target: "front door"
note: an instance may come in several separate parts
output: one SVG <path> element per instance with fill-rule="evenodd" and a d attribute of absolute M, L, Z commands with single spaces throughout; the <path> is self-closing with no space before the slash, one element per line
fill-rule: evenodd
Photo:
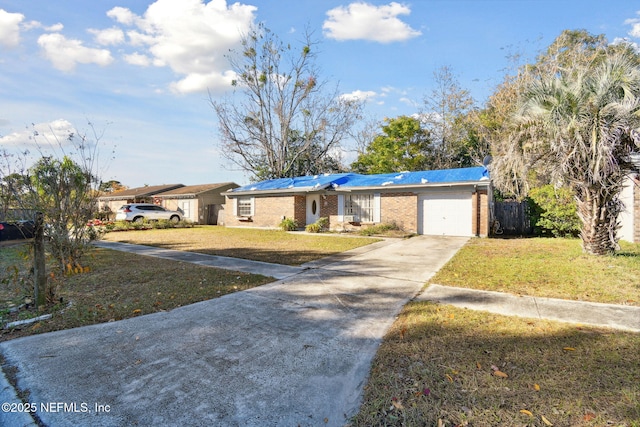
<path fill-rule="evenodd" d="M 306 200 L 306 225 L 311 224 L 316 222 L 320 217 L 320 195 L 307 195 Z"/>

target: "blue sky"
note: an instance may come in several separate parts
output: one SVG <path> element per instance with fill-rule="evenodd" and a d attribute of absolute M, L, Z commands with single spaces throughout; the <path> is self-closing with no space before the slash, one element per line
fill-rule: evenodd
<path fill-rule="evenodd" d="M 240 2 L 189 0 L 0 0 L 0 147 L 12 150 L 30 148 L 29 129 L 34 126 L 42 136 L 72 128 L 82 133 L 91 132 L 88 121 L 100 132 L 105 131 L 101 142 L 115 146 L 115 157 L 107 163 L 110 149 L 103 148 L 103 180 L 115 179 L 130 187 L 175 183 L 196 184 L 232 181 L 246 185 L 249 177 L 229 165 L 218 152 L 217 119 L 208 101 L 208 92 L 215 100 L 229 92 L 231 75 L 224 54 L 239 43 L 239 33 L 259 21 L 292 45 L 301 40 L 301 33 L 308 27 L 320 42 L 318 61 L 324 78 L 339 85 L 340 92 L 365 98 L 367 114 L 376 119 L 416 113 L 423 107 L 423 98 L 432 91 L 433 73 L 443 66 L 449 66 L 481 107 L 506 72 L 509 53 L 519 53 L 531 60 L 565 29 L 585 29 L 594 34 L 605 34 L 610 42 L 623 38 L 640 43 L 640 2 L 615 0 L 439 0 L 404 2 L 312 0 L 247 0 Z"/>

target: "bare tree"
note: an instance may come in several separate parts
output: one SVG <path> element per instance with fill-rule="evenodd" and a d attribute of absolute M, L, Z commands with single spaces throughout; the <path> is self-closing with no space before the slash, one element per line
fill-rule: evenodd
<path fill-rule="evenodd" d="M 467 166 L 474 162 L 470 157 L 470 150 L 472 143 L 469 132 L 471 128 L 469 121 L 471 113 L 475 110 L 475 102 L 469 92 L 461 87 L 451 67 L 445 66 L 434 72 L 434 79 L 435 87 L 430 94 L 424 97 L 424 104 L 425 108 L 422 114 L 422 119 L 433 140 L 433 151 L 434 159 L 433 163 L 435 168 L 447 168 Z"/>
<path fill-rule="evenodd" d="M 360 115 L 361 102 L 348 100 L 339 96 L 337 89 L 329 90 L 326 81 L 322 81 L 315 63 L 317 44 L 307 31 L 300 50 L 284 44 L 269 30 L 261 26 L 252 30 L 242 41 L 242 52 L 232 52 L 229 58 L 232 69 L 236 75 L 233 85 L 239 92 L 239 98 L 211 102 L 219 120 L 222 154 L 257 180 L 292 176 L 300 170 L 300 160 L 313 167 L 305 169 L 317 173 L 322 172 L 323 161 L 349 134 L 351 128 Z"/>

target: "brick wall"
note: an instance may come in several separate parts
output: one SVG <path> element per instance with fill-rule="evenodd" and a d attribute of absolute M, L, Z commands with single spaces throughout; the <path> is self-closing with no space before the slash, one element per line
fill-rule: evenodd
<path fill-rule="evenodd" d="M 294 207 L 294 211 L 292 215 L 286 216 L 289 218 L 293 217 L 297 223 L 299 227 L 304 227 L 306 224 L 306 197 L 299 195 L 295 195 L 288 198 L 281 198 L 284 199 L 289 199 L 287 200 L 282 200 L 282 203 L 286 203 L 290 204 L 293 203 Z"/>
<path fill-rule="evenodd" d="M 489 217 L 489 209 L 488 194 L 486 190 L 477 190 L 472 197 L 472 209 L 473 213 L 472 220 L 472 230 L 475 235 L 484 237 L 488 236 L 490 218 Z"/>
<path fill-rule="evenodd" d="M 381 217 L 380 215 L 381 223 L 394 223 L 406 232 L 417 232 L 418 206 L 418 199 L 416 193 L 404 192 L 402 193 L 382 193 L 380 201 Z"/>
<path fill-rule="evenodd" d="M 232 199 L 227 198 L 226 204 L 225 221 L 225 226 L 242 226 L 268 228 L 278 228 L 280 223 L 284 217 L 293 218 L 299 221 L 300 202 L 297 198 L 302 198 L 302 203 L 304 203 L 304 196 L 274 196 L 272 197 L 256 197 L 253 199 L 254 203 L 253 215 L 250 221 L 242 221 L 236 216 L 235 203 Z M 302 210 L 304 213 L 304 204 L 302 204 Z"/>

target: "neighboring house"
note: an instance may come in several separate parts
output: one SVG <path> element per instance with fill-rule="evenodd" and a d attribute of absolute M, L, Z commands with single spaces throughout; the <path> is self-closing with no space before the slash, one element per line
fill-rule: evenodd
<path fill-rule="evenodd" d="M 429 235 L 472 236 L 487 236 L 489 232 L 492 190 L 488 172 L 485 167 L 370 175 L 348 173 L 275 179 L 239 187 L 224 193 L 227 198 L 226 226 L 276 228 L 284 218 L 294 219 L 300 227 L 313 223 L 321 217 L 328 217 L 331 230 L 345 230 L 385 223 L 394 223 L 406 231 Z"/>
<path fill-rule="evenodd" d="M 634 243 L 640 242 L 640 176 L 637 174 L 633 174 L 626 179 L 621 195 L 621 200 L 624 205 L 624 209 L 619 218 L 620 228 L 618 232 L 618 236 L 621 240 L 625 240 Z"/>
<path fill-rule="evenodd" d="M 154 203 L 159 204 L 159 199 L 154 199 L 154 195 L 184 186 L 183 184 L 173 184 L 169 185 L 147 186 L 127 189 L 111 193 L 98 197 L 98 207 L 101 212 L 113 212 L 112 219 L 116 212 L 123 204 L 132 203 Z"/>
<path fill-rule="evenodd" d="M 198 224 L 220 225 L 224 224 L 224 211 L 225 197 L 222 193 L 239 186 L 231 182 L 226 183 L 208 184 L 185 186 L 156 194 L 154 197 L 160 200 L 162 205 L 166 208 L 172 210 L 179 210 L 183 213 L 184 218 Z"/>

